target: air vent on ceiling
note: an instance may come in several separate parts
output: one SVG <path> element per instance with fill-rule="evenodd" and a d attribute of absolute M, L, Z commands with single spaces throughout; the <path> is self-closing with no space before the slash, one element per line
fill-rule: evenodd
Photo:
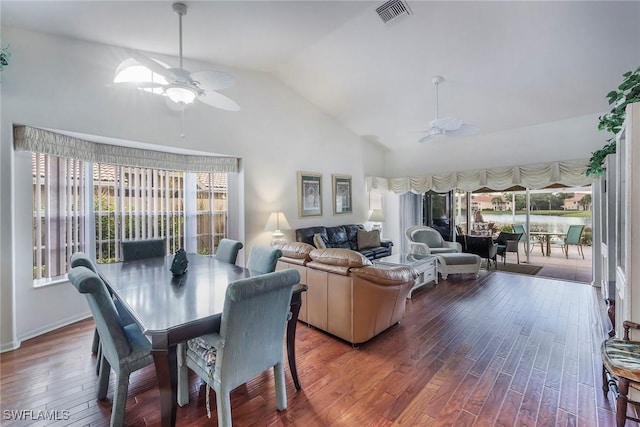
<path fill-rule="evenodd" d="M 390 0 L 385 3 L 376 9 L 376 11 L 384 23 L 388 23 L 393 20 L 401 16 L 405 15 L 409 15 L 412 13 L 410 7 L 405 1 L 401 0 Z"/>

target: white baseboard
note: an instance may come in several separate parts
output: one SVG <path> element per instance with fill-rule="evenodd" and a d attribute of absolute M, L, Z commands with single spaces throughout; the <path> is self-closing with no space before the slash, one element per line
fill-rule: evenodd
<path fill-rule="evenodd" d="M 81 313 L 59 321 L 28 332 L 19 337 L 15 340 L 8 343 L 0 344 L 0 353 L 2 353 L 18 349 L 23 341 L 30 339 L 69 325 L 88 318 L 92 316 L 90 312 Z"/>

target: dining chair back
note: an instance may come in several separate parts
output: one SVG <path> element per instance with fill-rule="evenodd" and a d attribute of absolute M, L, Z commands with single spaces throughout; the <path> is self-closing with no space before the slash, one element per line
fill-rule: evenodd
<path fill-rule="evenodd" d="M 150 352 L 151 344 L 142 333 L 137 325 L 123 325 L 113 300 L 104 283 L 95 272 L 84 266 L 79 266 L 71 269 L 68 275 L 69 281 L 78 291 L 86 296 L 100 336 L 100 342 L 102 353 L 97 394 L 97 398 L 101 400 L 106 398 L 111 368 L 116 372 L 116 388 L 113 399 L 111 420 L 110 424 L 112 427 L 124 425 L 126 402 L 130 373 L 154 362 Z"/>
<path fill-rule="evenodd" d="M 165 239 L 150 239 L 144 240 L 126 241 L 122 242 L 122 257 L 123 261 L 135 260 L 140 259 L 156 257 L 162 257 L 167 255 L 165 245 Z"/>
<path fill-rule="evenodd" d="M 243 247 L 243 244 L 240 242 L 232 239 L 222 238 L 219 243 L 215 255 L 215 259 L 226 263 L 235 264 L 237 259 L 238 253 Z"/>
<path fill-rule="evenodd" d="M 265 273 L 269 273 L 275 271 L 276 265 L 278 260 L 282 255 L 282 250 L 262 245 L 254 245 L 251 249 L 247 263 L 246 268 L 250 270 L 264 274 Z"/>
<path fill-rule="evenodd" d="M 179 388 L 185 391 L 188 387 L 187 367 L 191 369 L 215 391 L 218 417 L 218 427 L 232 427 L 230 392 L 268 369 L 273 368 L 275 384 L 276 409 L 286 410 L 287 404 L 284 370 L 283 338 L 285 325 L 287 321 L 293 288 L 300 280 L 300 273 L 292 268 L 243 279 L 230 283 L 226 291 L 219 332 L 201 336 L 187 342 L 183 364 L 179 355 Z M 178 402 L 182 405 L 188 402 L 188 393 L 178 392 L 187 399 Z M 209 391 L 207 387 L 206 400 L 209 414 Z"/>

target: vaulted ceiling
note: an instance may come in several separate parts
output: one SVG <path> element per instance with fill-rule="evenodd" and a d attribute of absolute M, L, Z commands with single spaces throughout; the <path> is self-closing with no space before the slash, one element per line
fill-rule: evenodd
<path fill-rule="evenodd" d="M 640 2 L 586 1 L 551 2 L 407 1 L 412 13 L 385 25 L 375 11 L 384 1 L 186 1 L 189 9 L 184 21 L 184 57 L 226 67 L 236 67 L 269 72 L 357 134 L 377 142 L 393 151 L 414 146 L 435 115 L 435 92 L 430 80 L 435 74 L 445 77 L 440 87 L 440 116 L 455 116 L 481 128 L 482 135 L 605 112 L 609 109 L 604 96 L 622 80 L 622 73 L 640 66 Z M 178 56 L 178 21 L 169 1 L 1 1 L 1 24 L 166 55 Z"/>

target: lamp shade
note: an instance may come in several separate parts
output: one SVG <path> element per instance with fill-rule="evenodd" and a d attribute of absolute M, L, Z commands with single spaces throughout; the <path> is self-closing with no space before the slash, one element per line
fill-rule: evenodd
<path fill-rule="evenodd" d="M 384 214 L 382 210 L 383 209 L 373 209 L 369 219 L 370 222 L 384 222 Z"/>
<path fill-rule="evenodd" d="M 272 212 L 269 217 L 264 230 L 267 231 L 277 231 L 290 229 L 290 226 L 283 212 Z"/>

